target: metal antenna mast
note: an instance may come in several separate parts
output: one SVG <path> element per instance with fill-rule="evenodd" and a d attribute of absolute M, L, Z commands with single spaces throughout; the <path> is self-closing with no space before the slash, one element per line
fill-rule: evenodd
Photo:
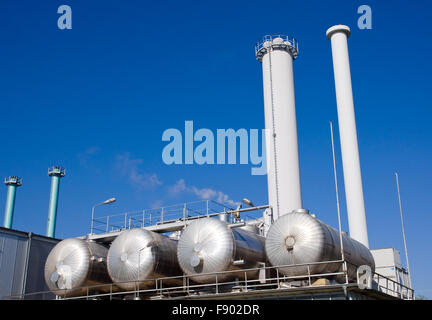
<path fill-rule="evenodd" d="M 331 120 L 330 123 L 330 128 L 332 147 L 333 166 L 334 170 L 335 188 L 336 192 L 337 208 L 338 217 L 339 231 L 340 236 L 341 256 L 342 260 L 344 260 L 344 252 L 342 236 L 341 223 L 340 208 L 338 191 L 337 174 L 336 168 L 335 153 L 334 147 L 333 126 Z"/>
<path fill-rule="evenodd" d="M 403 217 L 401 201 L 399 185 L 398 177 L 398 173 L 396 171 L 395 173 L 396 181 L 398 196 L 399 206 L 401 219 L 402 231 L 404 244 L 406 261 L 407 265 L 408 274 L 409 284 L 410 288 L 412 288 L 411 278 L 411 274 L 409 264 L 408 254 L 407 250 L 406 239 L 405 234 Z"/>

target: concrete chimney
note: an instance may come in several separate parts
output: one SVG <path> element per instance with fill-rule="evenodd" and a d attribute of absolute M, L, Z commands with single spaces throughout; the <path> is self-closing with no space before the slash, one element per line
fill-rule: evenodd
<path fill-rule="evenodd" d="M 355 117 L 351 79 L 347 40 L 350 34 L 350 30 L 348 26 L 342 25 L 335 25 L 327 30 L 326 35 L 331 42 L 335 83 L 337 104 L 337 108 L 342 159 L 348 218 L 350 236 L 364 245 L 369 248 L 362 183 Z"/>
<path fill-rule="evenodd" d="M 294 210 L 302 208 L 298 148 L 293 69 L 293 61 L 298 55 L 298 44 L 295 39 L 280 35 L 274 35 L 265 37 L 255 46 L 256 58 L 262 63 L 264 96 L 267 170 L 269 203 L 272 209 L 274 220 Z"/>
<path fill-rule="evenodd" d="M 5 179 L 5 184 L 8 188 L 6 203 L 5 209 L 4 222 L 3 226 L 8 229 L 12 228 L 14 209 L 15 204 L 16 192 L 17 187 L 21 186 L 22 184 L 22 179 L 16 176 L 11 176 Z"/>
<path fill-rule="evenodd" d="M 56 221 L 58 201 L 60 179 L 65 176 L 65 169 L 59 166 L 54 166 L 48 169 L 48 175 L 52 177 L 49 207 L 47 226 L 46 237 L 54 237 L 55 235 Z"/>

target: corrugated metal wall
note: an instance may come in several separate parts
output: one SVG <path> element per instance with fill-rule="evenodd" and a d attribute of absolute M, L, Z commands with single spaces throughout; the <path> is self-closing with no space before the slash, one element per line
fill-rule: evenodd
<path fill-rule="evenodd" d="M 16 296 L 25 293 L 48 291 L 47 287 L 44 280 L 44 268 L 46 259 L 50 251 L 60 240 L 46 237 L 29 233 L 0 227 L 0 299 L 5 299 L 5 297 Z M 33 295 L 26 297 L 29 299 L 53 299 L 54 295 L 50 294 L 42 295 Z"/>

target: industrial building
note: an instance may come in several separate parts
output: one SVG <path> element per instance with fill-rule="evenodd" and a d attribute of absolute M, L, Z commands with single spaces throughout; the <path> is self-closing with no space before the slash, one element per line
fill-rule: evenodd
<path fill-rule="evenodd" d="M 56 296 L 48 291 L 48 288 L 42 276 L 45 266 L 46 259 L 51 250 L 60 240 L 31 233 L 0 227 L 0 284 L 0 298 L 23 295 L 30 292 L 46 292 L 40 294 L 34 295 L 28 298 L 35 299 L 52 299 Z"/>
<path fill-rule="evenodd" d="M 268 205 L 254 206 L 245 198 L 243 202 L 250 206 L 233 208 L 210 200 L 97 218 L 92 214 L 90 234 L 61 241 L 54 239 L 60 177 L 65 176 L 63 167 L 54 167 L 48 171 L 52 181 L 47 237 L 37 236 L 1 228 L 4 241 L 0 265 L 2 276 L 12 281 L 2 295 L 8 299 L 221 299 L 415 299 L 409 274 L 402 266 L 398 252 L 394 249 L 370 249 L 366 220 L 348 52 L 349 26 L 335 25 L 327 30 L 326 36 L 331 41 L 343 168 L 349 227 L 349 234 L 328 225 L 303 207 L 300 178 L 293 65 L 299 54 L 297 39 L 282 35 L 266 35 L 255 47 L 256 58 L 262 64 L 265 119 L 268 192 Z M 10 179 L 7 185 L 11 188 L 6 208 L 5 227 L 11 227 L 17 179 Z M 115 199 L 109 199 L 101 204 L 110 203 Z"/>

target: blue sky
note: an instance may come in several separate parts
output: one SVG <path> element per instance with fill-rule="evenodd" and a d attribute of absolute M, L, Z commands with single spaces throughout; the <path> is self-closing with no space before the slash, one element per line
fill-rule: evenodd
<path fill-rule="evenodd" d="M 169 1 L 147 3 L 142 1 L 1 1 L 0 6 L 0 75 L 1 140 L 0 177 L 17 175 L 23 178 L 23 186 L 18 189 L 13 228 L 45 235 L 50 183 L 47 173 L 48 166 L 59 165 L 66 167 L 66 176 L 61 182 L 57 229 L 57 237 L 78 236 L 89 232 L 92 205 L 114 196 L 119 200 L 114 204 L 96 209 L 99 215 L 191 201 L 219 192 L 236 202 L 247 196 L 256 204 L 267 204 L 266 176 L 251 176 L 250 165 L 165 165 L 161 157 L 163 146 L 162 133 L 170 127 L 183 131 L 185 120 L 193 120 L 195 128 L 208 128 L 215 132 L 217 128 L 264 128 L 264 118 L 261 65 L 255 58 L 254 45 L 263 35 L 277 33 L 287 34 L 299 39 L 300 53 L 294 67 L 303 203 L 323 221 L 337 227 L 329 128 L 328 122 L 337 120 L 330 42 L 325 37 L 326 28 L 339 23 L 351 26 L 349 49 L 369 237 L 371 248 L 394 247 L 403 252 L 403 247 L 394 172 L 399 171 L 408 247 L 414 285 L 417 293 L 432 297 L 432 280 L 428 276 L 432 221 L 430 208 L 432 144 L 430 96 L 432 67 L 430 62 L 432 5 L 424 1 L 306 1 L 219 1 L 215 2 Z M 57 8 L 64 3 L 72 7 L 72 30 L 59 30 Z M 372 30 L 359 30 L 357 8 L 364 3 L 372 7 Z M 337 135 L 336 143 L 344 229 L 348 230 L 344 197 L 339 144 Z M 182 192 L 169 192 L 180 180 L 186 185 Z M 0 204 L 6 200 L 6 186 L 0 189 Z"/>

